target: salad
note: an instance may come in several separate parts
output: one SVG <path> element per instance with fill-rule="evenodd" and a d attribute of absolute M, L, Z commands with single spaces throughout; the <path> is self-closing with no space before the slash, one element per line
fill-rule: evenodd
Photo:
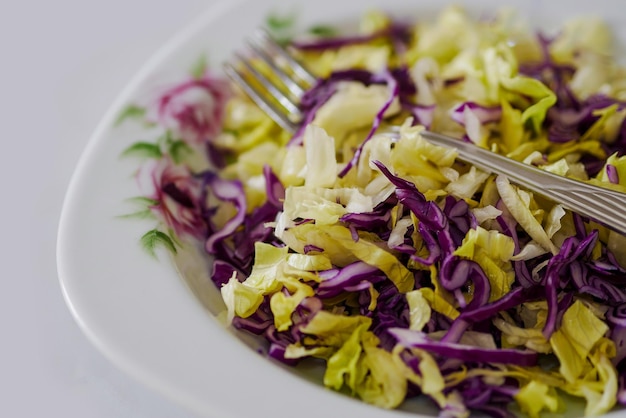
<path fill-rule="evenodd" d="M 510 11 L 476 21 L 461 8 L 449 7 L 433 21 L 397 21 L 378 11 L 363 15 L 356 35 L 323 25 L 285 42 L 318 79 L 301 100 L 305 118 L 296 134 L 284 131 L 239 91 L 201 64 L 188 79 L 164 89 L 151 102 L 130 106 L 119 120 L 137 116 L 160 133 L 157 140 L 134 143 L 125 153 L 148 156 L 138 173 L 145 210 L 161 222 L 141 239 L 149 250 L 160 244 L 176 252 L 180 241 L 190 236 L 200 242 L 213 260 L 211 275 L 228 309 L 223 318 L 229 325 L 267 339 L 267 356 L 293 366 L 306 358 L 316 358 L 325 368 L 323 385 L 383 408 L 395 408 L 414 396 L 427 396 L 446 417 L 467 417 L 472 411 L 503 418 L 518 410 L 531 417 L 564 411 L 563 394 L 584 399 L 586 415 L 600 415 L 626 402 L 626 237 L 516 186 L 506 179 L 457 161 L 455 150 L 432 145 L 419 135 L 423 129 L 444 133 L 544 170 L 626 192 L 626 72 L 614 59 L 611 33 L 603 22 L 588 18 L 571 21 L 551 35 L 532 31 Z M 398 137 L 376 132 L 380 126 L 401 126 Z"/>

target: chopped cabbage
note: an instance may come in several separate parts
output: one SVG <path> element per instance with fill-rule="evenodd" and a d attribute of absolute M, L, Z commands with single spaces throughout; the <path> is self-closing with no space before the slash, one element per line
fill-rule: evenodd
<path fill-rule="evenodd" d="M 619 314 L 625 301 L 626 238 L 508 181 L 457 159 L 457 150 L 431 144 L 421 134 L 427 128 L 555 174 L 593 183 L 617 191 L 626 192 L 626 71 L 614 58 L 610 29 L 602 22 L 588 18 L 568 23 L 551 37 L 532 31 L 516 12 L 499 12 L 487 19 L 474 19 L 461 6 L 444 8 L 436 19 L 405 23 L 374 9 L 363 16 L 356 33 L 348 34 L 348 28 L 310 33 L 292 40 L 289 49 L 317 78 L 301 98 L 302 121 L 296 134 L 284 131 L 240 92 L 233 92 L 220 119 L 220 133 L 193 147 L 200 152 L 183 162 L 190 171 L 183 176 L 178 161 L 151 176 L 150 211 L 164 220 L 168 231 L 197 225 L 194 236 L 206 237 L 206 249 L 215 260 L 211 278 L 220 288 L 229 325 L 262 336 L 269 342 L 268 355 L 289 365 L 312 356 L 325 363 L 323 384 L 383 408 L 395 408 L 418 392 L 432 400 L 443 416 L 466 417 L 472 412 L 505 417 L 512 402 L 528 417 L 566 413 L 562 392 L 585 401 L 585 415 L 604 414 L 625 396 L 626 382 L 622 336 L 626 322 Z M 184 106 L 185 112 L 171 116 L 183 133 L 204 122 L 192 103 Z M 190 85 L 211 91 L 210 79 L 200 78 Z M 206 156 L 220 169 L 203 170 Z M 380 127 L 395 127 L 395 134 L 381 132 Z"/>

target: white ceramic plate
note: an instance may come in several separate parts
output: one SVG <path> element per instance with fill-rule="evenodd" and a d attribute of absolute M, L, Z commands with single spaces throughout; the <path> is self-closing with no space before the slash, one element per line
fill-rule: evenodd
<path fill-rule="evenodd" d="M 211 65 L 216 67 L 242 44 L 242 39 L 261 24 L 270 12 L 294 13 L 302 26 L 358 17 L 364 10 L 377 6 L 393 12 L 410 11 L 414 15 L 429 18 L 439 11 L 445 2 L 437 1 L 370 0 L 345 2 L 335 0 L 279 1 L 279 0 L 227 1 L 212 8 L 170 42 L 140 72 L 120 96 L 99 126 L 80 160 L 66 198 L 58 239 L 58 271 L 67 303 L 80 326 L 92 342 L 114 363 L 136 379 L 196 412 L 213 418 L 358 416 L 362 418 L 398 417 L 404 412 L 384 411 L 336 393 L 310 381 L 312 370 L 294 371 L 263 358 L 254 349 L 254 342 L 220 326 L 215 315 L 223 306 L 213 285 L 207 281 L 206 261 L 193 252 L 182 254 L 191 258 L 191 267 L 179 272 L 164 253 L 158 261 L 148 257 L 137 241 L 150 225 L 143 222 L 119 219 L 119 215 L 129 212 L 125 199 L 139 194 L 132 177 L 137 162 L 118 158 L 123 149 L 139 138 L 140 132 L 131 128 L 112 128 L 115 118 L 122 108 L 141 92 L 148 91 L 165 74 L 183 74 L 200 55 L 206 54 Z M 626 28 L 626 10 L 620 1 L 473 1 L 466 7 L 480 15 L 507 3 L 539 25 L 545 27 L 562 22 L 570 16 L 593 13 L 604 16 L 614 27 Z M 405 409 L 431 415 L 435 412 L 423 404 L 409 404 Z M 178 260 L 178 265 L 190 267 L 189 262 Z M 625 28 L 617 36 L 626 39 Z"/>

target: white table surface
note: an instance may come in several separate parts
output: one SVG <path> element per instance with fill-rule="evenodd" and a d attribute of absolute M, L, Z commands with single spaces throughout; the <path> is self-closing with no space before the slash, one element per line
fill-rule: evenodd
<path fill-rule="evenodd" d="M 33 1 L 0 1 L 0 121 L 1 145 L 0 158 L 2 239 L 0 239 L 2 267 L 0 299 L 0 417 L 116 418 L 121 417 L 191 417 L 189 413 L 132 380 L 105 359 L 82 334 L 64 303 L 57 275 L 55 254 L 58 222 L 65 190 L 78 159 L 95 126 L 115 97 L 139 68 L 162 44 L 215 0 L 35 0 Z"/>

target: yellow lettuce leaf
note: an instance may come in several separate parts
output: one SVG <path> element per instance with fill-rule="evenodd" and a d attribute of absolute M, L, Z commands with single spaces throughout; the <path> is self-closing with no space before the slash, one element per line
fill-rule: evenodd
<path fill-rule="evenodd" d="M 514 397 L 522 412 L 526 413 L 532 418 L 538 418 L 541 411 L 546 410 L 555 413 L 559 408 L 559 398 L 554 387 L 551 387 L 544 383 L 537 380 L 532 380 L 522 387 Z"/>
<path fill-rule="evenodd" d="M 366 332 L 362 338 L 363 355 L 359 365 L 365 374 L 365 378 L 356 385 L 356 392 L 361 399 L 370 404 L 389 409 L 395 408 L 403 402 L 407 392 L 407 379 L 403 376 L 399 367 L 395 361 L 393 354 L 377 346 L 379 342 L 378 338 L 371 332 Z"/>
<path fill-rule="evenodd" d="M 550 338 L 550 343 L 554 352 L 560 363 L 560 372 L 569 383 L 574 383 L 584 370 L 587 363 L 587 358 L 592 348 L 605 334 L 608 330 L 608 326 L 594 315 L 591 310 L 584 305 L 580 300 L 576 300 L 565 312 L 563 315 L 561 326 Z"/>
<path fill-rule="evenodd" d="M 482 269 L 486 275 L 490 283 L 491 288 L 490 301 L 498 300 L 510 291 L 510 287 L 514 280 L 515 274 L 510 260 L 513 255 L 515 245 L 512 238 L 495 230 L 487 230 L 479 226 L 475 229 L 470 229 L 466 235 L 461 245 L 455 250 L 454 255 L 475 261 Z"/>
<path fill-rule="evenodd" d="M 339 391 L 345 383 L 355 394 L 357 382 L 359 384 L 359 371 L 357 367 L 362 352 L 361 339 L 362 334 L 367 330 L 369 324 L 364 323 L 357 326 L 352 332 L 349 338 L 343 344 L 327 361 L 327 367 L 324 376 L 324 385 L 332 388 Z"/>
<path fill-rule="evenodd" d="M 422 288 L 418 290 L 429 304 L 432 309 L 433 310 L 453 320 L 457 318 L 460 314 L 458 310 L 443 297 L 432 290 L 434 289 L 426 288 Z"/>
<path fill-rule="evenodd" d="M 339 225 L 328 225 L 302 224 L 285 231 L 283 238 L 286 244 L 297 252 L 304 253 L 304 245 L 314 245 L 323 249 L 323 254 L 327 256 L 335 266 L 343 266 L 359 260 L 378 268 L 386 274 L 389 279 L 393 281 L 399 291 L 405 293 L 413 289 L 414 285 L 414 278 L 412 273 L 392 254 L 375 243 L 376 237 L 365 233 L 360 234 L 361 238 L 357 241 L 353 239 L 351 231 L 346 227 Z"/>
<path fill-rule="evenodd" d="M 533 239 L 547 251 L 555 254 L 559 251 L 552 242 L 539 222 L 533 214 L 518 192 L 517 188 L 511 184 L 507 178 L 499 175 L 496 179 L 496 185 L 501 198 L 508 210 L 515 219 Z"/>
<path fill-rule="evenodd" d="M 522 123 L 530 122 L 535 132 L 541 132 L 543 122 L 546 116 L 548 109 L 554 105 L 557 99 L 554 92 L 540 81 L 533 78 L 521 76 L 515 76 L 515 77 L 501 80 L 502 86 L 507 90 L 525 97 L 529 97 L 536 101 L 522 112 Z"/>
<path fill-rule="evenodd" d="M 260 242 L 255 242 L 255 260 L 251 274 L 244 282 L 247 286 L 255 288 L 259 290 L 264 294 L 269 294 L 278 291 L 283 286 L 277 279 L 281 265 L 287 258 L 288 254 L 288 248 L 284 247 L 278 247 Z"/>
<path fill-rule="evenodd" d="M 364 316 L 349 316 L 336 314 L 326 311 L 319 311 L 305 326 L 301 328 L 301 332 L 308 335 L 305 339 L 305 343 L 312 345 L 319 345 L 339 347 L 350 337 L 355 329 L 362 325 L 367 325 L 366 330 L 371 324 L 371 319 Z"/>
<path fill-rule="evenodd" d="M 588 357 L 591 365 L 588 371 L 582 376 L 574 382 L 569 382 L 561 388 L 566 392 L 572 395 L 585 398 L 586 401 L 585 416 L 595 416 L 604 414 L 613 408 L 616 403 L 618 387 L 618 381 L 617 372 L 610 359 L 616 355 L 616 349 L 614 343 L 610 340 L 606 338 L 602 338 L 596 345 Z"/>
<path fill-rule="evenodd" d="M 245 318 L 250 316 L 256 311 L 263 301 L 263 295 L 261 290 L 246 285 L 238 281 L 234 273 L 227 283 L 220 289 L 222 297 L 227 307 L 227 323 L 230 324 L 235 316 Z"/>
<path fill-rule="evenodd" d="M 426 299 L 420 289 L 411 291 L 406 294 L 406 297 L 409 308 L 409 316 L 410 324 L 409 328 L 413 330 L 421 331 L 423 327 L 427 324 L 430 319 L 431 313 L 431 308 L 428 301 Z"/>
<path fill-rule="evenodd" d="M 313 289 L 308 286 L 301 286 L 294 294 L 288 295 L 282 292 L 278 292 L 273 294 L 270 299 L 270 308 L 274 316 L 274 323 L 278 331 L 286 331 L 292 324 L 292 314 L 301 301 L 307 297 L 315 295 Z"/>

